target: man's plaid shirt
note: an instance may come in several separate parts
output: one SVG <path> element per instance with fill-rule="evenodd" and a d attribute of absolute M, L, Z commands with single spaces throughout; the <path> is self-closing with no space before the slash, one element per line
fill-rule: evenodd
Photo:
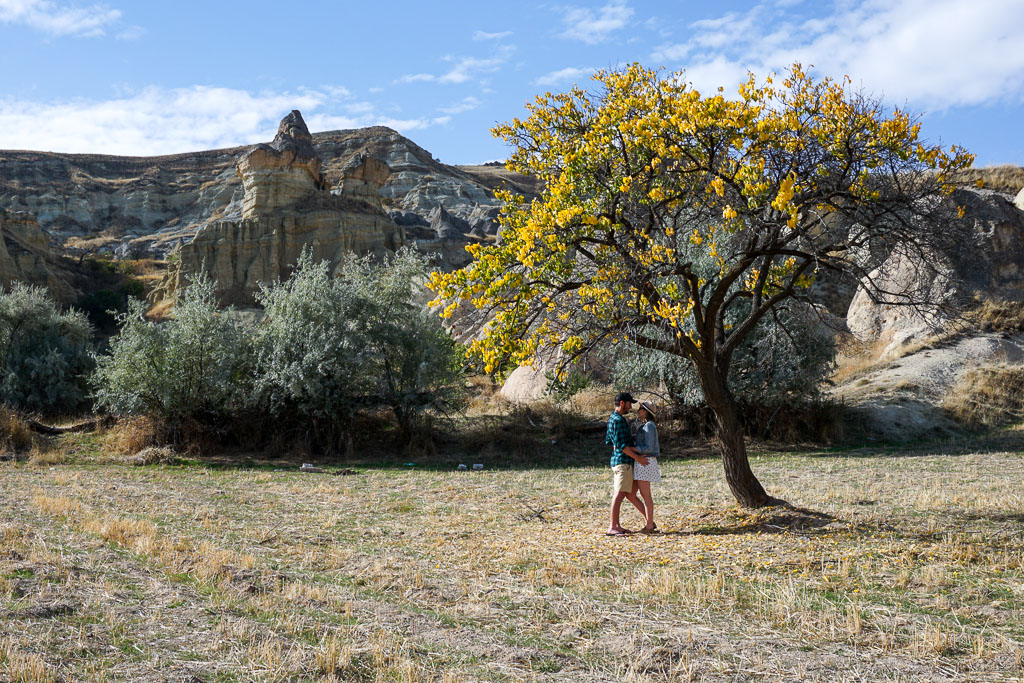
<path fill-rule="evenodd" d="M 635 446 L 634 441 L 627 419 L 617 412 L 613 412 L 608 421 L 605 443 L 613 446 L 613 453 L 611 459 L 611 466 L 633 463 L 633 459 L 624 453 L 623 449 L 628 446 Z"/>

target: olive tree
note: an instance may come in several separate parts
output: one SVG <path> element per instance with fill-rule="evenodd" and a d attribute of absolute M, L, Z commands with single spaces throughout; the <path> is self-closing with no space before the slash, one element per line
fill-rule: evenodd
<path fill-rule="evenodd" d="M 256 395 L 269 412 L 280 416 L 294 415 L 313 420 L 320 439 L 335 445 L 346 433 L 351 413 L 357 408 L 383 406 L 390 408 L 405 432 L 416 413 L 431 405 L 442 405 L 448 398 L 459 393 L 458 366 L 454 345 L 435 316 L 428 315 L 414 298 L 425 277 L 425 258 L 405 249 L 393 257 L 377 263 L 369 257 L 349 257 L 336 266 L 337 277 L 333 277 L 326 262 L 314 263 L 308 252 L 302 254 L 290 279 L 264 286 L 257 298 L 267 314 L 256 334 Z"/>

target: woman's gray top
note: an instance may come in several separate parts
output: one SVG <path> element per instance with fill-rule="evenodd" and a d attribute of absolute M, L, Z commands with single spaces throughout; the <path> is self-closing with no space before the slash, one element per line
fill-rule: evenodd
<path fill-rule="evenodd" d="M 653 421 L 648 420 L 640 426 L 635 439 L 636 447 L 642 455 L 654 457 L 658 457 L 660 453 L 660 447 L 658 437 L 657 429 Z"/>

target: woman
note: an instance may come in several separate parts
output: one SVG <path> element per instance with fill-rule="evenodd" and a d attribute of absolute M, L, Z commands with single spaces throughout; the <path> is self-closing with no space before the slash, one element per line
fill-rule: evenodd
<path fill-rule="evenodd" d="M 643 499 L 645 506 L 646 525 L 641 533 L 652 533 L 657 531 L 657 526 L 654 520 L 654 505 L 650 484 L 661 481 L 660 471 L 657 460 L 660 450 L 657 430 L 654 420 L 655 416 L 653 408 L 649 402 L 643 401 L 638 408 L 638 417 L 640 424 L 635 440 L 637 450 L 648 459 L 648 465 L 640 465 L 634 462 L 633 475 L 634 481 L 632 494 L 636 495 L 638 491 Z"/>

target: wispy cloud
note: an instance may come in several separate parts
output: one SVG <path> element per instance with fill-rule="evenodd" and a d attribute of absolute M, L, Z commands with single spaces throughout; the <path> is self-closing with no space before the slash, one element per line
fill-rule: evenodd
<path fill-rule="evenodd" d="M 413 74 L 406 74 L 399 78 L 397 82 L 405 83 L 422 82 L 432 82 L 438 79 L 435 75 L 427 73 L 417 73 Z"/>
<path fill-rule="evenodd" d="M 453 115 L 466 112 L 478 108 L 482 103 L 479 99 L 473 96 L 467 96 L 460 101 L 451 105 L 444 107 L 440 107 L 439 109 L 442 113 Z"/>
<path fill-rule="evenodd" d="M 501 45 L 492 57 L 483 57 L 463 56 L 459 57 L 449 56 L 443 59 L 454 64 L 449 70 L 440 74 L 418 73 L 404 75 L 395 82 L 403 83 L 422 82 L 435 82 L 445 84 L 460 84 L 475 80 L 479 80 L 484 74 L 493 73 L 506 63 L 514 52 L 516 47 L 510 45 Z"/>
<path fill-rule="evenodd" d="M 834 0 L 832 9 L 821 19 L 795 20 L 775 2 L 764 2 L 743 13 L 734 12 L 692 24 L 693 33 L 687 40 L 658 47 L 651 56 L 655 61 L 686 66 L 686 77 L 702 90 L 737 84 L 749 70 L 763 77 L 768 71 L 784 72 L 793 61 L 815 66 L 815 71 L 837 77 L 849 74 L 854 85 L 898 103 L 911 102 L 913 106 L 941 109 L 949 106 L 979 104 L 1008 96 L 1019 100 L 1024 95 L 1024 10 L 1017 0 L 905 0 L 896 4 L 885 0 Z"/>
<path fill-rule="evenodd" d="M 492 32 L 494 33 L 478 30 L 473 33 L 472 39 L 475 41 L 499 40 L 512 35 L 512 31 Z"/>
<path fill-rule="evenodd" d="M 29 149 L 51 151 L 138 155 L 167 154 L 248 144 L 271 139 L 280 118 L 292 109 L 300 109 L 312 131 L 382 125 L 406 132 L 449 123 L 452 115 L 404 118 L 381 114 L 373 104 L 353 99 L 344 88 L 326 87 L 285 92 L 251 92 L 237 89 L 196 85 L 191 87 L 173 89 L 150 87 L 109 100 L 89 100 L 79 99 L 57 102 L 0 99 L 0 149 Z"/>
<path fill-rule="evenodd" d="M 53 36 L 73 36 L 90 37 L 104 35 L 107 29 L 118 23 L 122 16 L 121 11 L 104 4 L 95 4 L 87 5 L 60 3 L 49 0 L 0 0 L 0 23 L 19 24 Z"/>
<path fill-rule="evenodd" d="M 590 77 L 597 70 L 590 67 L 567 67 L 562 69 L 556 70 L 548 73 L 535 79 L 534 84 L 540 86 L 549 87 L 576 82 Z"/>
<path fill-rule="evenodd" d="M 607 39 L 611 33 L 624 27 L 635 12 L 632 8 L 628 7 L 625 0 L 613 0 L 604 6 L 596 10 L 590 8 L 572 7 L 565 9 L 563 19 L 564 31 L 559 35 L 563 37 L 584 42 L 590 44 L 597 44 Z"/>

